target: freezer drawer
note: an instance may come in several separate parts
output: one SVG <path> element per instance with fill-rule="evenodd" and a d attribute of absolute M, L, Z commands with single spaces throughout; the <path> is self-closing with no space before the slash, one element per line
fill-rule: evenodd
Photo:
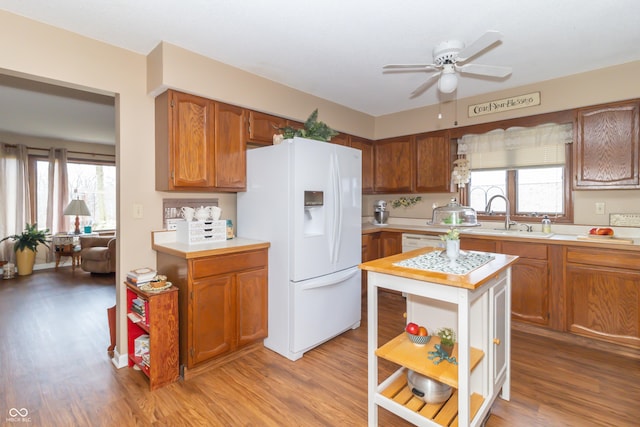
<path fill-rule="evenodd" d="M 292 332 L 291 351 L 295 354 L 304 352 L 350 329 L 356 328 L 360 325 L 361 315 L 361 272 L 356 266 L 333 274 L 320 277 L 301 282 L 291 282 L 291 290 L 293 294 L 292 315 Z"/>

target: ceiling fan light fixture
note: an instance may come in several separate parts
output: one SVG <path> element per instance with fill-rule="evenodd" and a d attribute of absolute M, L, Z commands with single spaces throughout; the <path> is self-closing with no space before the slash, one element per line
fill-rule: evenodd
<path fill-rule="evenodd" d="M 440 92 L 445 93 L 450 93 L 454 92 L 457 88 L 458 81 L 457 77 L 455 73 L 447 73 L 446 70 L 442 74 L 438 82 L 438 88 Z"/>

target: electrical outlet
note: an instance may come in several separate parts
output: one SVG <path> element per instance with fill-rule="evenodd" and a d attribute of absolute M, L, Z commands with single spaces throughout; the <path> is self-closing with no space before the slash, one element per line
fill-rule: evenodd
<path fill-rule="evenodd" d="M 133 207 L 133 218 L 136 219 L 142 219 L 143 217 L 143 205 L 141 204 L 134 204 Z"/>
<path fill-rule="evenodd" d="M 605 203 L 603 202 L 596 202 L 595 205 L 595 214 L 598 215 L 604 215 L 605 213 Z"/>

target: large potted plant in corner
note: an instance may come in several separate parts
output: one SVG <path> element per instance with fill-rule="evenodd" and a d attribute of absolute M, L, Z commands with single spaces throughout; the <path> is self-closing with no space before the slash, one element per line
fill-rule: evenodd
<path fill-rule="evenodd" d="M 0 242 L 10 239 L 15 240 L 14 246 L 14 250 L 16 254 L 16 262 L 18 270 L 18 275 L 28 275 L 32 273 L 35 260 L 35 256 L 38 246 L 42 244 L 48 247 L 49 239 L 49 229 L 43 230 L 38 230 L 36 222 L 32 225 L 27 224 L 25 230 L 21 234 L 5 237 Z"/>

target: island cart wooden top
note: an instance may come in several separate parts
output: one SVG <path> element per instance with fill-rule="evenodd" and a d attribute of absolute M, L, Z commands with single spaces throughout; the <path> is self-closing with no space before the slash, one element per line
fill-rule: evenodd
<path fill-rule="evenodd" d="M 425 254 L 432 251 L 439 251 L 442 249 L 436 248 L 423 248 L 363 263 L 359 265 L 362 270 L 392 275 L 412 279 L 473 290 L 481 286 L 497 274 L 507 268 L 516 261 L 518 257 L 510 255 L 491 253 L 494 258 L 487 263 L 473 270 L 466 274 L 454 274 L 396 266 L 395 263 Z"/>

